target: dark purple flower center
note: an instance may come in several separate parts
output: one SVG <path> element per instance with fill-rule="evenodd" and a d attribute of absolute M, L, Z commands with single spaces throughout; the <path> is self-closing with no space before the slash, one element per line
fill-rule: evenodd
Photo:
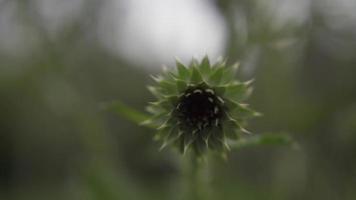
<path fill-rule="evenodd" d="M 183 126 L 200 130 L 213 126 L 213 125 L 218 126 L 223 115 L 222 105 L 224 102 L 220 97 L 216 96 L 215 92 L 211 89 L 207 89 L 200 87 L 195 87 L 193 88 L 188 88 L 184 94 L 182 95 L 176 108 L 176 112 L 180 122 Z"/>

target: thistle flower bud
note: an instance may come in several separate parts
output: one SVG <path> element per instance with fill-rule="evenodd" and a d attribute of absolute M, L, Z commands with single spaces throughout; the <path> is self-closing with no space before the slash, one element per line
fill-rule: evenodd
<path fill-rule="evenodd" d="M 224 153 L 229 149 L 228 142 L 238 140 L 240 133 L 249 133 L 243 126 L 246 124 L 246 119 L 260 115 L 241 102 L 248 97 L 252 90 L 251 85 L 252 81 L 242 82 L 235 80 L 235 75 L 239 65 L 227 66 L 223 60 L 211 65 L 207 56 L 199 63 L 194 59 L 188 67 L 177 61 L 176 63 L 177 69 L 172 71 L 166 70 L 160 75 L 153 78 L 156 83 L 155 86 L 147 87 L 158 100 L 149 104 L 147 110 L 153 115 L 143 123 L 157 127 L 157 132 L 154 139 L 162 141 L 162 148 L 172 144 L 178 147 L 181 153 L 185 153 L 188 149 L 192 149 L 197 155 L 202 155 L 209 149 Z"/>

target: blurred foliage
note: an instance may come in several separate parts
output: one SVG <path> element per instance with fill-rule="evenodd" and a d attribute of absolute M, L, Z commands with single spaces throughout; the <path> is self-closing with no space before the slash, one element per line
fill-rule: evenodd
<path fill-rule="evenodd" d="M 26 38 L 20 45 L 14 44 L 13 49 L 0 48 L 0 199 L 28 200 L 51 199 L 180 199 L 180 176 L 182 172 L 174 152 L 156 150 L 159 144 L 152 142 L 150 131 L 115 115 L 99 112 L 100 103 L 120 99 L 139 111 L 143 110 L 146 102 L 153 99 L 145 87 L 149 82 L 149 71 L 111 53 L 101 45 L 97 35 L 97 18 L 102 1 L 85 1 L 77 15 L 54 32 L 45 25 L 46 16 L 41 16 L 36 9 L 40 1 L 2 0 L 0 4 L 0 22 L 7 12 L 12 12 L 13 26 L 19 28 Z M 211 181 L 218 199 L 262 199 L 266 200 L 291 199 L 338 199 L 349 200 L 356 198 L 356 86 L 355 26 L 342 26 L 341 19 L 325 10 L 319 1 L 311 1 L 306 12 L 306 21 L 302 23 L 291 21 L 276 27 L 273 15 L 276 1 L 246 0 L 215 0 L 214 4 L 228 24 L 229 35 L 226 52 L 230 62 L 241 60 L 244 80 L 255 77 L 255 91 L 251 101 L 252 106 L 263 113 L 264 117 L 255 120 L 249 127 L 253 132 L 274 131 L 287 131 L 299 142 L 299 150 L 266 146 L 255 148 L 245 148 L 230 154 L 229 162 L 211 162 L 209 166 L 213 172 Z M 1 41 L 11 42 L 10 37 L 12 33 L 10 29 Z"/>

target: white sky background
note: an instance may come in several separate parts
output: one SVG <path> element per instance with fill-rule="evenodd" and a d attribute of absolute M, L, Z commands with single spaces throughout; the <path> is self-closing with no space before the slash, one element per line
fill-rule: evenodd
<path fill-rule="evenodd" d="M 106 23 L 102 28 L 105 33 L 101 33 L 107 46 L 116 53 L 139 65 L 154 66 L 161 67 L 161 64 L 170 64 L 174 62 L 175 55 L 187 64 L 193 56 L 199 58 L 207 54 L 214 59 L 224 54 L 225 45 L 227 37 L 227 32 L 224 19 L 220 16 L 218 12 L 209 0 L 132 0 L 128 1 L 112 0 L 107 6 L 106 11 L 112 10 L 117 10 L 120 12 L 106 12 L 103 19 L 107 20 L 111 17 L 110 23 Z M 112 31 L 106 34 L 105 31 Z"/>
<path fill-rule="evenodd" d="M 106 0 L 100 17 L 98 31 L 104 45 L 114 54 L 126 59 L 130 62 L 143 66 L 155 66 L 160 67 L 161 64 L 171 64 L 175 56 L 180 57 L 183 61 L 187 62 L 194 56 L 199 58 L 207 54 L 214 59 L 224 54 L 227 36 L 228 37 L 225 23 L 222 17 L 212 4 L 212 0 Z M 16 55 L 26 54 L 31 48 L 36 46 L 36 36 L 20 22 L 17 13 L 16 0 L 1 4 L 0 11 L 0 51 L 5 54 Z M 33 3 L 37 3 L 38 13 L 44 18 L 45 26 L 50 32 L 54 34 L 63 27 L 80 12 L 85 0 L 35 0 Z M 315 6 L 326 16 L 328 27 L 338 30 L 356 28 L 356 0 L 315 0 Z M 271 0 L 269 1 L 260 1 L 266 9 L 275 15 L 274 22 L 277 27 L 282 26 L 287 18 L 298 23 L 303 23 L 308 17 L 309 0 Z"/>

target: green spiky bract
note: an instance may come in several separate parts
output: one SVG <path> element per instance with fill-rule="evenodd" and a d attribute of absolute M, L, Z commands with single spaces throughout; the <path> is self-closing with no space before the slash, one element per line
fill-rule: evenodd
<path fill-rule="evenodd" d="M 177 60 L 175 70 L 165 70 L 161 75 L 152 77 L 157 85 L 147 87 L 158 100 L 149 104 L 147 109 L 152 115 L 144 124 L 156 127 L 157 132 L 154 138 L 163 142 L 161 149 L 171 144 L 177 147 L 181 153 L 185 153 L 188 149 L 192 149 L 197 155 L 201 156 L 209 149 L 224 154 L 229 150 L 229 143 L 238 140 L 241 133 L 249 133 L 244 127 L 247 119 L 259 115 L 259 114 L 248 107 L 248 105 L 243 103 L 251 93 L 252 89 L 251 85 L 252 81 L 242 82 L 235 79 L 236 73 L 238 68 L 238 64 L 227 66 L 225 61 L 220 60 L 211 66 L 208 57 L 204 57 L 201 62 L 193 60 L 189 66 L 186 66 Z"/>

